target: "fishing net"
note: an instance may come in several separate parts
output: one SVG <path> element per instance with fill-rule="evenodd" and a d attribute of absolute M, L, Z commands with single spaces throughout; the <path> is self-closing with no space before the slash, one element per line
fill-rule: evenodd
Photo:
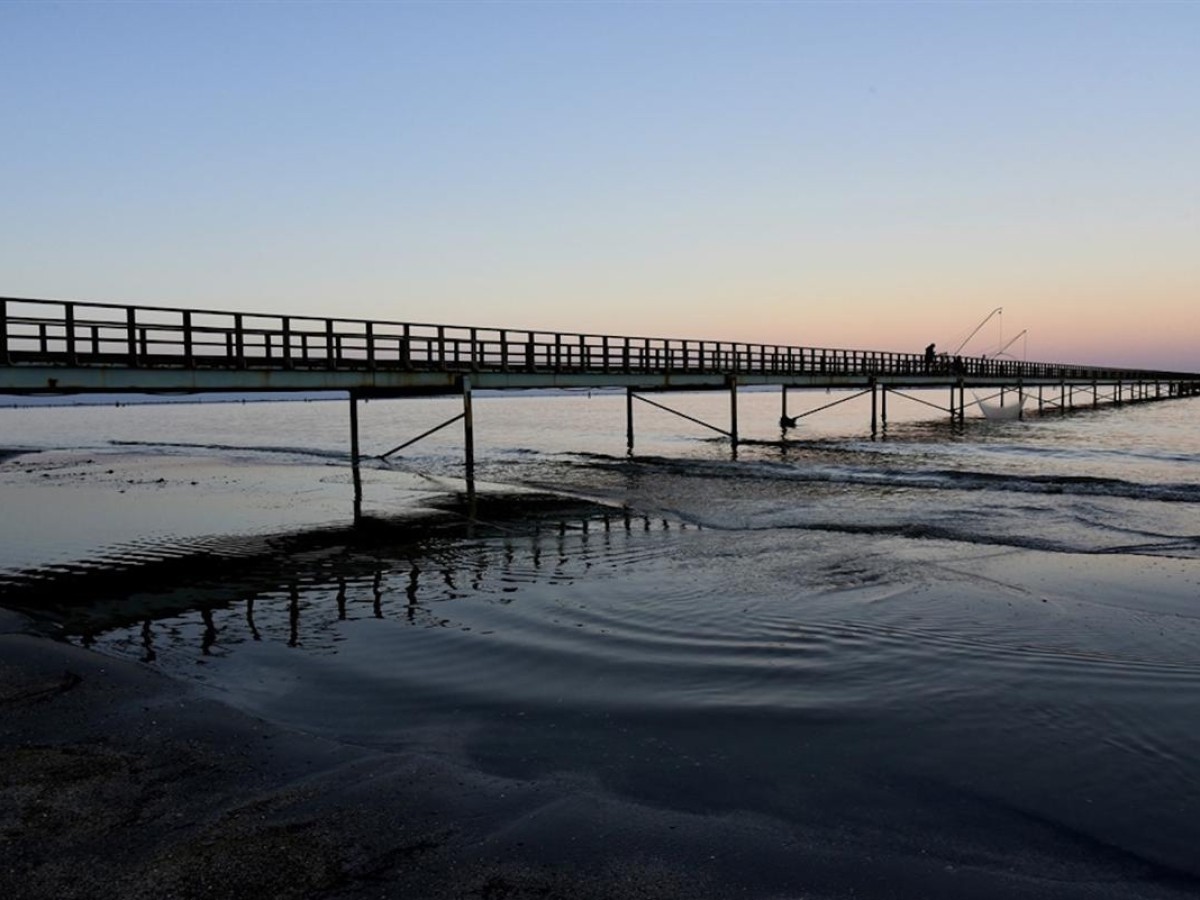
<path fill-rule="evenodd" d="M 996 394 L 981 398 L 976 392 L 972 391 L 975 398 L 976 404 L 986 419 L 990 421 L 998 421 L 1013 420 L 1020 417 L 1027 397 L 1022 391 L 1006 391 L 1003 395 Z"/>

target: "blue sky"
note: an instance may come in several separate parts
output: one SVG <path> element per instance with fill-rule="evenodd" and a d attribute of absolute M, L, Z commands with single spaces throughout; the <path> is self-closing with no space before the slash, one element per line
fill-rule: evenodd
<path fill-rule="evenodd" d="M 1004 305 L 1004 336 L 1029 328 L 1029 357 L 1200 369 L 1200 4 L 997 3 L 388 3 L 298 4 L 8 3 L 0 6 L 0 112 L 8 126 L 0 154 L 6 214 L 0 227 L 0 293 L 314 314 L 913 350 L 963 335 L 995 306 Z M 1001 336 L 989 328 L 970 349 L 985 353 Z"/>

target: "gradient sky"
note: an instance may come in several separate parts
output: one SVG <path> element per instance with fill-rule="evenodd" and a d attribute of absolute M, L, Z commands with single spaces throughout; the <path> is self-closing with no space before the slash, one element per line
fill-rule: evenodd
<path fill-rule="evenodd" d="M 966 349 L 981 354 L 1026 328 L 1028 358 L 1200 370 L 1200 3 L 1040 3 L 0 3 L 0 199 L 0 294 L 421 321 L 919 351 L 932 339 L 949 350 L 997 305 L 1005 308 Z"/>

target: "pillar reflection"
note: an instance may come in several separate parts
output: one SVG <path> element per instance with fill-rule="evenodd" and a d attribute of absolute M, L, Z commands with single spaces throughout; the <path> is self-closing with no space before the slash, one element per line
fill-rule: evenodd
<path fill-rule="evenodd" d="M 386 619 L 418 627 L 459 627 L 472 621 L 467 603 L 522 604 L 549 586 L 565 586 L 597 566 L 619 570 L 628 551 L 638 552 L 645 535 L 663 535 L 690 527 L 680 521 L 623 508 L 583 516 L 546 518 L 466 543 L 436 539 L 393 547 L 368 534 L 366 547 L 338 548 L 332 554 L 322 544 L 302 543 L 297 554 L 272 556 L 272 563 L 293 571 L 272 583 L 251 569 L 242 585 L 221 584 L 234 593 L 226 603 L 207 599 L 203 607 L 185 608 L 157 600 L 154 614 L 141 616 L 127 624 L 124 639 L 115 630 L 81 631 L 78 639 L 88 645 L 104 640 L 146 663 L 160 665 L 181 656 L 163 651 L 168 647 L 215 660 L 228 657 L 239 646 L 273 642 L 314 654 L 346 653 L 349 649 L 347 623 Z M 545 557 L 548 542 L 554 555 L 549 568 Z M 174 590 L 185 603 L 185 591 Z"/>

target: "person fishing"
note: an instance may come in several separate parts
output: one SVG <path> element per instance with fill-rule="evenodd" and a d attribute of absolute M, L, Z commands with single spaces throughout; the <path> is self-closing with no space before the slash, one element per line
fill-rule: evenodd
<path fill-rule="evenodd" d="M 925 365 L 926 372 L 932 371 L 935 359 L 935 343 L 930 343 L 925 349 L 924 357 Z"/>

